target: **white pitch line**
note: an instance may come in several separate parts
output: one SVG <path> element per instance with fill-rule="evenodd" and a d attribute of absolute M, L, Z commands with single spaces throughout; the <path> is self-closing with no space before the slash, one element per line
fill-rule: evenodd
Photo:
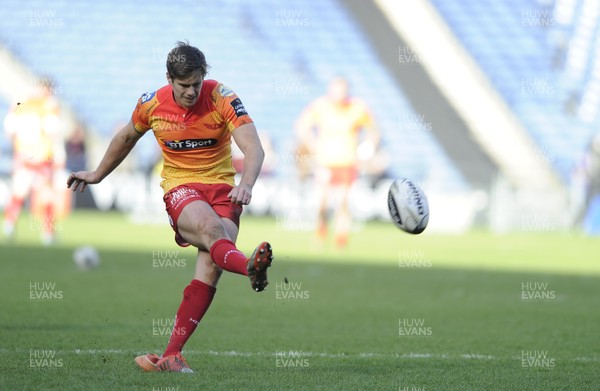
<path fill-rule="evenodd" d="M 469 353 L 461 354 L 406 353 L 376 353 L 372 352 L 344 353 L 309 352 L 290 350 L 284 350 L 273 352 L 250 352 L 201 350 L 184 350 L 184 355 L 192 356 L 199 355 L 240 357 L 283 357 L 287 358 L 310 357 L 333 358 L 385 358 L 408 359 L 455 359 L 478 360 L 499 360 L 503 359 L 520 360 L 521 356 L 505 357 L 500 357 L 489 355 Z M 126 354 L 135 355 L 139 355 L 147 353 L 148 351 L 125 350 L 119 349 L 84 349 L 62 350 L 44 349 L 40 348 L 34 349 L 16 349 L 14 350 L 2 348 L 0 353 L 26 353 L 37 350 L 50 350 L 57 354 L 97 355 L 106 354 L 115 354 L 122 355 Z M 586 356 L 560 360 L 564 361 L 587 362 L 596 362 L 600 361 L 600 357 L 584 357 Z"/>
<path fill-rule="evenodd" d="M 306 357 L 339 358 L 390 358 L 411 359 L 436 358 L 447 359 L 452 357 L 457 358 L 496 359 L 496 357 L 485 355 L 466 354 L 454 356 L 443 354 L 419 353 L 408 353 L 404 354 L 392 353 L 376 353 L 372 352 L 344 353 L 311 352 L 291 350 L 278 350 L 274 352 L 241 352 L 237 351 L 191 350 L 184 350 L 184 355 L 203 355 L 220 356 L 243 357 L 279 357 L 277 356 Z M 125 350 L 119 349 L 86 349 L 58 350 L 37 348 L 28 350 L 24 349 L 0 349 L 0 353 L 27 353 L 34 350 L 51 350 L 56 354 L 76 354 L 80 355 L 111 354 L 124 354 L 139 355 L 147 353 L 148 351 Z"/>

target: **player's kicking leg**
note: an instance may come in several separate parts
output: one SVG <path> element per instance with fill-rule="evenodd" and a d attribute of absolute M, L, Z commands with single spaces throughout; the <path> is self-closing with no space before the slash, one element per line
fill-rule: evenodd
<path fill-rule="evenodd" d="M 178 231 L 185 240 L 199 248 L 196 270 L 194 280 L 184 289 L 184 297 L 177 313 L 171 337 L 165 351 L 161 357 L 151 354 L 137 357 L 135 361 L 145 371 L 193 372 L 181 354 L 183 347 L 196 328 L 209 307 L 216 292 L 216 286 L 223 270 L 249 276 L 254 291 L 262 291 L 268 285 L 266 269 L 270 266 L 273 259 L 271 246 L 266 242 L 260 244 L 250 258 L 246 258 L 235 246 L 234 242 L 237 238 L 238 228 L 234 222 L 226 218 L 220 218 L 206 202 L 194 201 L 185 207 L 178 220 Z"/>
<path fill-rule="evenodd" d="M 234 244 L 237 238 L 238 227 L 231 219 L 219 217 L 209 204 L 202 201 L 194 201 L 185 207 L 178 220 L 178 231 L 185 240 L 200 249 L 208 249 L 213 262 L 222 269 L 231 272 L 248 276 L 253 290 L 260 292 L 268 285 L 267 276 L 267 270 L 273 260 L 272 249 L 269 243 L 265 242 L 260 243 L 249 258 L 239 251 Z"/>

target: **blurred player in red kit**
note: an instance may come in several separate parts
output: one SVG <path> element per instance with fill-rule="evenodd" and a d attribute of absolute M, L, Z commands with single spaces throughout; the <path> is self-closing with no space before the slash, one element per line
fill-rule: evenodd
<path fill-rule="evenodd" d="M 235 247 L 242 205 L 250 204 L 253 187 L 261 169 L 264 153 L 255 126 L 240 99 L 232 90 L 217 81 L 205 79 L 208 67 L 203 52 L 187 43 L 179 42 L 167 57 L 167 85 L 153 92 L 143 94 L 138 101 L 130 122 L 114 136 L 103 158 L 95 171 L 80 171 L 70 175 L 67 185 L 75 190 L 101 181 L 120 164 L 141 137 L 151 128 L 162 151 L 164 162 L 161 185 L 165 191 L 164 200 L 170 222 L 175 232 L 175 241 L 181 246 L 194 245 L 199 250 L 194 278 L 183 292 L 183 299 L 175 317 L 175 323 L 166 349 L 161 356 L 150 354 L 137 357 L 135 362 L 145 371 L 193 372 L 181 354 L 183 347 L 208 309 L 216 292 L 216 287 L 223 270 L 248 276 L 254 291 L 261 292 L 267 285 L 267 270 L 273 259 L 270 243 L 261 242 L 249 259 Z M 244 154 L 244 170 L 239 183 L 235 186 L 231 155 L 231 136 Z"/>
<path fill-rule="evenodd" d="M 54 177 L 56 172 L 64 167 L 65 159 L 63 132 L 61 128 L 60 109 L 58 102 L 53 96 L 53 81 L 49 78 L 42 78 L 37 95 L 17 104 L 8 114 L 5 119 L 4 126 L 6 132 L 13 142 L 14 150 L 13 169 L 10 199 L 6 208 L 3 228 L 5 236 L 11 239 L 14 234 L 16 224 L 26 198 L 31 194 L 35 199 L 40 211 L 39 221 L 32 221 L 31 227 L 35 227 L 41 230 L 43 244 L 49 245 L 54 241 L 55 229 L 55 219 L 56 193 L 54 189 Z"/>
<path fill-rule="evenodd" d="M 350 96 L 348 81 L 340 76 L 330 80 L 327 94 L 314 100 L 301 114 L 296 124 L 296 131 L 302 148 L 315 158 L 317 166 L 316 179 L 321 195 L 318 219 L 318 239 L 324 242 L 328 231 L 327 220 L 328 222 L 329 199 L 336 189 L 342 197 L 334 208 L 334 232 L 336 244 L 340 248 L 346 246 L 352 222 L 348 202 L 350 189 L 358 174 L 358 153 L 361 131 L 365 132 L 364 142 L 361 147 L 369 149 L 367 153 L 370 157 L 376 151 L 380 140 L 380 135 L 365 101 Z"/>

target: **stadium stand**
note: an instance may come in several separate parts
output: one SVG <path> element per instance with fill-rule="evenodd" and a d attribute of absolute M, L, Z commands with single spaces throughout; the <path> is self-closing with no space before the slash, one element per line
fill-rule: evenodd
<path fill-rule="evenodd" d="M 531 0 L 502 0 L 491 2 L 482 2 L 475 0 L 430 0 L 515 113 L 538 144 L 540 155 L 551 162 L 565 182 L 569 182 L 573 169 L 599 125 L 600 119 L 596 111 L 584 110 L 593 102 L 599 102 L 598 84 L 600 80 L 600 73 L 592 71 L 598 53 L 592 49 L 598 41 L 598 6 L 596 1 L 566 1 L 546 2 Z M 584 56 L 573 55 L 582 48 L 590 49 Z M 569 106 L 574 96 L 576 107 L 573 111 Z"/>
<path fill-rule="evenodd" d="M 365 99 L 371 106 L 382 130 L 385 146 L 392 159 L 391 174 L 426 181 L 434 171 L 435 177 L 445 179 L 437 186 L 468 186 L 430 133 L 403 94 L 394 84 L 341 4 L 333 0 L 314 2 L 292 1 L 263 1 L 251 4 L 240 0 L 229 0 L 210 2 L 180 1 L 162 5 L 157 2 L 127 2 L 111 1 L 90 3 L 58 1 L 50 4 L 42 0 L 22 1 L 6 0 L 0 12 L 0 43 L 7 47 L 36 74 L 49 74 L 55 78 L 60 88 L 60 96 L 93 131 L 108 138 L 117 125 L 127 120 L 139 95 L 164 85 L 164 60 L 175 41 L 185 39 L 204 50 L 212 68 L 209 76 L 231 85 L 242 98 L 261 130 L 269 132 L 279 154 L 290 153 L 283 146 L 293 138 L 292 126 L 297 115 L 310 100 L 323 93 L 327 80 L 334 75 L 342 74 L 350 80 L 355 94 Z M 0 113 L 10 102 L 0 101 Z M 282 159 L 280 167 L 291 163 L 289 159 Z"/>

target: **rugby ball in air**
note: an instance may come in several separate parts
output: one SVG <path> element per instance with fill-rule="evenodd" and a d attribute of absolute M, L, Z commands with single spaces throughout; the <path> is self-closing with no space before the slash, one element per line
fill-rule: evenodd
<path fill-rule="evenodd" d="M 418 185 L 412 181 L 405 178 L 401 178 L 394 181 L 391 186 L 388 193 L 388 208 L 393 222 L 397 227 L 406 232 L 412 234 L 419 234 L 423 232 L 428 224 L 429 214 L 429 208 L 427 199 L 424 193 Z"/>

